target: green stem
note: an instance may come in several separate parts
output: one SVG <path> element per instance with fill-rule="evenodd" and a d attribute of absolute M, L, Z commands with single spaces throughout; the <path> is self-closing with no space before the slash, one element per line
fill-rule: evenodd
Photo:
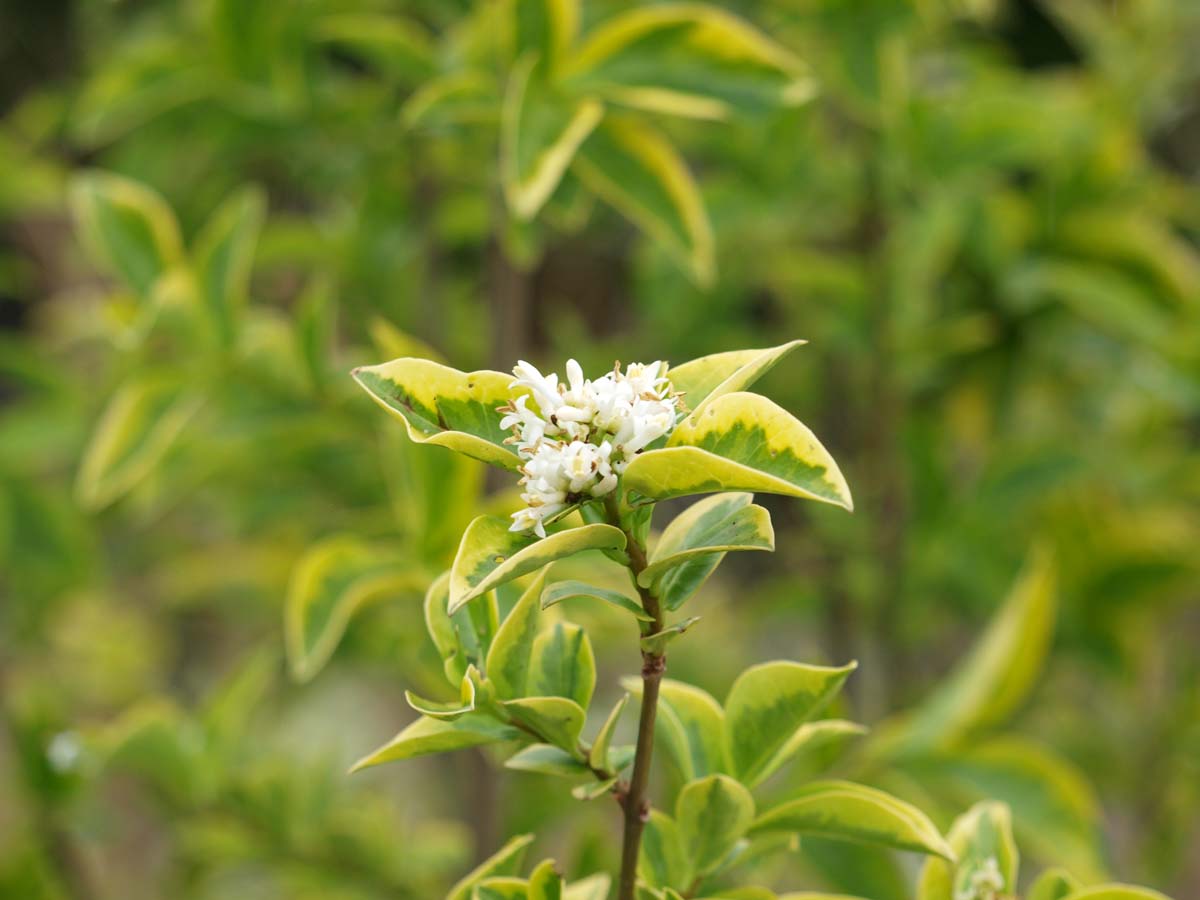
<path fill-rule="evenodd" d="M 649 814 L 648 785 L 653 752 L 654 734 L 660 684 L 666 668 L 666 656 L 664 652 L 653 653 L 642 650 L 642 699 L 633 769 L 628 788 L 619 794 L 624 814 L 624 828 L 617 900 L 634 900 L 638 857 L 645 824 Z M 653 620 L 642 625 L 642 636 L 660 632 L 664 629 L 664 617 L 658 597 L 638 584 L 638 577 L 648 564 L 645 549 L 633 533 L 622 526 L 615 497 L 611 493 L 606 500 L 606 510 L 611 523 L 623 529 L 626 535 L 629 566 L 644 609 Z"/>

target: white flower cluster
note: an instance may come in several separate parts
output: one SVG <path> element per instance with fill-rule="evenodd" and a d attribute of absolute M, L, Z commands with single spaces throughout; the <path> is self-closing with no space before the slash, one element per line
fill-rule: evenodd
<path fill-rule="evenodd" d="M 622 372 L 619 365 L 599 379 L 587 380 L 575 359 L 566 362 L 567 383 L 560 383 L 556 374 L 542 375 L 534 366 L 522 360 L 514 369 L 512 388 L 527 390 L 500 411 L 505 413 L 500 427 L 514 430 L 511 439 L 523 460 L 522 497 L 527 507 L 514 514 L 513 531 L 533 530 L 545 538 L 545 520 L 583 500 L 603 496 L 616 488 L 619 476 L 635 455 L 656 439 L 669 433 L 675 426 L 679 403 L 666 376 L 666 363 L 631 364 Z"/>
<path fill-rule="evenodd" d="M 999 900 L 1005 887 L 1005 880 L 995 857 L 987 857 L 981 867 L 972 873 L 967 883 L 956 890 L 954 900 Z"/>

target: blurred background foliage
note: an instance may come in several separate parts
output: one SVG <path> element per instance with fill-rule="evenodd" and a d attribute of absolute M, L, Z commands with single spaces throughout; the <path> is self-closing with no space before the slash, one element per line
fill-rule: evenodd
<path fill-rule="evenodd" d="M 1097 877 L 1106 872 L 1187 897 L 1200 893 L 1200 331 L 1200 8 L 1187 0 L 750 0 L 725 6 L 761 30 L 733 45 L 722 18 L 654 29 L 601 73 L 581 67 L 589 37 L 636 4 L 586 0 L 577 37 L 551 30 L 527 1 L 7 0 L 0 12 L 0 887 L 3 897 L 433 897 L 509 835 L 553 822 L 542 843 L 577 877 L 613 865 L 614 811 L 538 789 L 543 776 L 495 771 L 481 752 L 344 776 L 346 765 L 411 719 L 401 691 L 439 683 L 440 661 L 425 639 L 420 599 L 476 511 L 511 507 L 512 487 L 439 450 L 412 446 L 350 386 L 349 367 L 402 355 L 434 355 L 464 369 L 580 358 L 586 368 L 809 339 L 762 389 L 813 427 L 842 464 L 858 501 L 854 514 L 774 504 L 778 553 L 728 565 L 695 602 L 705 620 L 672 650 L 672 674 L 722 696 L 737 670 L 764 657 L 860 663 L 844 714 L 873 727 L 825 763 L 918 801 L 943 827 L 980 795 L 1010 801 L 1025 853 Z M 914 862 L 817 841 L 755 875 L 782 887 L 835 887 L 883 900 L 908 898 Z M 597 640 L 603 710 L 638 663 L 620 617 L 565 604 Z M 548 184 L 536 154 L 570 120 L 580 129 Z"/>

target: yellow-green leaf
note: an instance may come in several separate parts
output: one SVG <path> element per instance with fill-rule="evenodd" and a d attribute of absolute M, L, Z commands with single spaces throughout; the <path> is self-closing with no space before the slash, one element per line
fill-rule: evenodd
<path fill-rule="evenodd" d="M 528 884 L 527 880 L 515 877 L 497 877 L 485 879 L 474 886 L 471 893 L 471 900 L 528 900 Z"/>
<path fill-rule="evenodd" d="M 524 696 L 534 642 L 537 636 L 539 601 L 544 582 L 544 572 L 539 572 L 500 626 L 493 640 L 487 656 L 486 672 L 488 677 L 495 685 L 498 696 L 504 700 Z"/>
<path fill-rule="evenodd" d="M 579 739 L 585 720 L 585 710 L 576 702 L 562 697 L 530 697 L 507 701 L 502 704 L 512 718 L 547 742 L 575 754 L 578 749 Z"/>
<path fill-rule="evenodd" d="M 723 352 L 701 357 L 670 368 L 668 374 L 673 389 L 684 394 L 684 401 L 694 416 L 701 411 L 707 403 L 729 393 L 746 390 L 796 348 L 807 342 L 803 340 L 793 340 L 775 347 Z"/>
<path fill-rule="evenodd" d="M 474 520 L 463 535 L 451 570 L 449 608 L 452 613 L 473 599 L 498 586 L 542 567 L 555 560 L 587 550 L 623 550 L 627 541 L 621 530 L 607 524 L 593 524 L 565 530 L 540 539 L 526 532 L 511 532 L 507 520 L 490 516 L 481 516 Z"/>
<path fill-rule="evenodd" d="M 690 782 L 680 791 L 675 808 L 675 818 L 686 854 L 694 871 L 702 876 L 716 868 L 747 830 L 754 819 L 754 802 L 749 792 L 743 785 L 726 775 L 714 774 Z"/>
<path fill-rule="evenodd" d="M 452 721 L 476 709 L 476 680 L 480 677 L 478 671 L 471 666 L 462 678 L 458 701 L 433 701 L 419 696 L 410 690 L 405 690 L 405 699 L 409 706 L 417 712 L 431 718 Z"/>
<path fill-rule="evenodd" d="M 452 616 L 448 611 L 450 573 L 446 572 L 431 584 L 424 600 L 424 616 L 428 632 L 442 659 L 447 680 L 452 684 L 458 684 L 470 665 L 483 666 L 495 633 L 499 628 L 497 603 L 494 593 L 488 593 L 482 602 L 456 611 Z"/>
<path fill-rule="evenodd" d="M 944 859 L 929 858 L 923 867 L 918 887 L 918 900 L 956 900 L 959 896 L 974 896 L 976 886 L 985 880 L 1001 894 L 1015 894 L 1019 862 L 1019 855 L 1012 833 L 1011 813 L 1005 803 L 985 802 L 976 805 L 955 820 L 947 838 L 957 861 L 953 863 Z M 998 878 L 1002 884 L 992 884 Z"/>
<path fill-rule="evenodd" d="M 611 879 L 607 874 L 598 873 L 569 885 L 564 891 L 563 900 L 607 900 L 611 887 Z"/>
<path fill-rule="evenodd" d="M 545 609 L 563 601 L 577 597 L 589 597 L 602 600 L 628 612 L 641 621 L 652 621 L 652 617 L 642 608 L 639 602 L 620 592 L 594 586 L 579 581 L 570 580 L 557 582 L 547 587 L 542 594 L 541 605 Z"/>
<path fill-rule="evenodd" d="M 670 625 L 660 631 L 641 637 L 640 646 L 643 651 L 650 654 L 659 655 L 664 653 L 667 645 L 676 638 L 682 635 L 700 620 L 700 616 L 693 616 Z"/>
<path fill-rule="evenodd" d="M 519 221 L 529 221 L 539 212 L 557 187 L 579 148 L 604 116 L 603 104 L 593 98 L 562 95 L 535 73 L 536 55 L 527 55 L 517 62 L 510 75 L 502 113 L 501 146 L 501 168 L 505 198 L 512 213 Z"/>
<path fill-rule="evenodd" d="M 520 458 L 504 442 L 510 435 L 500 427 L 501 414 L 496 410 L 513 398 L 509 388 L 512 377 L 499 372 L 484 370 L 466 373 L 426 359 L 402 358 L 381 365 L 356 368 L 353 373 L 356 380 L 379 405 L 403 422 L 412 441 L 442 446 L 494 465 L 516 470 Z"/>
<path fill-rule="evenodd" d="M 118 175 L 102 172 L 88 172 L 75 177 L 71 185 L 70 194 L 71 208 L 83 242 L 98 262 L 124 281 L 139 296 L 148 297 L 159 278 L 184 260 L 183 246 L 178 224 L 171 209 L 159 194 L 143 185 Z"/>
<path fill-rule="evenodd" d="M 639 855 L 638 871 L 640 876 L 655 887 L 668 887 L 674 885 L 687 886 L 693 878 L 693 871 L 688 859 L 679 827 L 673 819 L 658 809 L 651 809 L 643 834 Z"/>
<path fill-rule="evenodd" d="M 446 896 L 446 900 L 469 900 L 472 888 L 485 879 L 498 876 L 506 876 L 518 871 L 528 846 L 534 841 L 534 834 L 524 834 L 512 838 L 495 854 L 487 859 L 452 887 Z"/>
<path fill-rule="evenodd" d="M 679 152 L 669 141 L 643 122 L 609 114 L 594 130 L 577 152 L 572 168 L 588 188 L 630 220 L 671 253 L 698 284 L 704 287 L 713 281 L 715 274 L 714 242 L 711 227 L 699 189 Z"/>
<path fill-rule="evenodd" d="M 663 679 L 660 685 L 658 713 L 656 721 L 656 736 L 677 767 L 685 782 L 711 774 L 729 772 L 724 736 L 725 730 L 725 714 L 721 706 L 710 694 L 695 686 L 671 679 Z M 640 698 L 642 687 L 640 679 L 622 679 L 622 686 Z"/>
<path fill-rule="evenodd" d="M 413 566 L 350 536 L 338 536 L 321 541 L 309 549 L 294 568 L 285 603 L 285 645 L 292 675 L 298 681 L 308 681 L 324 666 L 336 648 L 353 616 L 367 603 L 382 597 L 424 590 L 425 574 Z"/>
<path fill-rule="evenodd" d="M 1029 888 L 1027 895 L 1027 900 L 1067 900 L 1068 897 L 1082 888 L 1078 880 L 1063 868 L 1054 868 L 1042 872 Z"/>
<path fill-rule="evenodd" d="M 537 636 L 532 645 L 527 687 L 527 693 L 538 696 L 556 696 L 572 700 L 585 710 L 589 707 L 596 680 L 595 660 L 590 640 L 582 628 L 572 623 L 558 622 Z"/>
<path fill-rule="evenodd" d="M 697 3 L 674 3 L 642 6 L 616 16 L 593 30 L 563 72 L 563 77 L 575 90 L 593 92 L 627 105 L 655 113 L 717 119 L 744 112 L 800 103 L 810 98 L 814 89 L 808 69 L 800 59 L 740 18 L 716 6 Z"/>
<path fill-rule="evenodd" d="M 814 717 L 838 691 L 857 664 L 833 668 L 782 661 L 773 661 L 753 666 L 741 674 L 731 688 L 725 704 L 726 738 L 733 774 L 746 784 L 756 784 L 770 768 L 800 727 Z"/>
<path fill-rule="evenodd" d="M 696 502 L 672 521 L 666 528 L 650 554 L 647 567 L 638 577 L 638 583 L 647 588 L 665 573 L 694 557 L 719 552 L 739 550 L 774 550 L 774 533 L 767 510 L 752 503 L 752 495 L 748 493 L 723 493 Z"/>
<path fill-rule="evenodd" d="M 504 762 L 505 768 L 571 778 L 582 776 L 591 777 L 591 771 L 585 763 L 569 752 L 553 744 L 537 743 L 524 748 Z"/>
<path fill-rule="evenodd" d="M 1124 884 L 1112 883 L 1088 887 L 1069 895 L 1067 900 L 1172 900 L 1168 896 L 1152 889 Z"/>
<path fill-rule="evenodd" d="M 185 427 L 202 406 L 202 396 L 174 380 L 148 376 L 135 376 L 119 388 L 109 401 L 98 422 L 84 453 L 77 478 L 76 491 L 80 502 L 89 509 L 100 509 L 119 499 L 140 483 L 162 461 Z"/>
<path fill-rule="evenodd" d="M 579 28 L 581 15 L 580 0 L 510 0 L 512 36 L 512 49 L 514 57 L 521 57 L 527 54 L 536 54 L 551 69 L 561 62 L 575 41 Z"/>
<path fill-rule="evenodd" d="M 774 493 L 810 499 L 853 509 L 849 488 L 835 461 L 806 426 L 768 399 L 751 393 L 733 392 L 712 401 L 698 417 L 688 418 L 673 431 L 664 448 L 643 452 L 629 464 L 623 479 L 626 488 L 655 500 L 687 495 L 725 491 L 744 491 Z"/>
<path fill-rule="evenodd" d="M 421 717 L 400 732 L 389 742 L 361 759 L 352 766 L 351 772 L 388 762 L 494 743 L 519 739 L 523 733 L 516 728 L 499 722 L 481 713 L 472 713 L 451 721 Z"/>
<path fill-rule="evenodd" d="M 799 726 L 777 753 L 745 783 L 752 788 L 763 782 L 794 757 L 806 751 L 815 749 L 837 740 L 866 733 L 868 729 L 861 724 L 839 719 L 831 719 L 805 723 Z"/>
<path fill-rule="evenodd" d="M 313 38 L 359 54 L 383 71 L 408 80 L 424 79 L 436 71 L 435 47 L 432 38 L 422 26 L 391 13 L 345 12 L 323 15 L 313 23 Z"/>
<path fill-rule="evenodd" d="M 554 860 L 546 860 L 538 865 L 530 874 L 528 884 L 528 900 L 562 900 L 564 886 L 562 876 L 556 871 Z"/>
<path fill-rule="evenodd" d="M 260 189 L 251 187 L 236 192 L 216 210 L 197 238 L 193 254 L 195 270 L 201 299 L 209 315 L 219 339 L 227 346 L 232 345 L 238 315 L 246 302 L 255 248 L 266 210 L 266 197 Z"/>
<path fill-rule="evenodd" d="M 751 828 L 751 833 L 785 831 L 892 847 L 940 856 L 951 860 L 955 857 L 948 844 L 925 814 L 916 808 L 882 791 L 853 783 L 837 781 L 810 782 L 791 800 L 759 816 Z"/>
<path fill-rule="evenodd" d="M 615 705 L 599 731 L 589 751 L 588 762 L 593 768 L 606 770 L 610 768 L 609 748 L 617 724 L 624 709 L 630 698 L 630 694 L 625 692 Z"/>

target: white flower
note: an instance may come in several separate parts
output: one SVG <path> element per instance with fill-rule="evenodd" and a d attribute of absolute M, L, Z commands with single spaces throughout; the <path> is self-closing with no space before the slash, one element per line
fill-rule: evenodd
<path fill-rule="evenodd" d="M 973 872 L 968 881 L 955 891 L 954 900 L 998 900 L 1005 887 L 1005 879 L 999 868 L 998 863 L 995 857 L 987 857 L 980 868 Z"/>
<path fill-rule="evenodd" d="M 622 374 L 619 365 L 598 379 L 587 380 L 578 362 L 572 359 L 566 363 L 567 382 L 561 383 L 555 373 L 544 375 L 528 362 L 520 361 L 513 371 L 516 377 L 509 387 L 523 392 L 502 410 L 501 428 L 513 429 L 512 441 L 525 463 L 521 466 L 524 508 L 513 516 L 512 531 L 532 530 L 544 538 L 546 520 L 581 502 L 606 495 L 617 487 L 619 477 L 635 455 L 673 429 L 679 413 L 679 402 L 666 376 L 666 363 L 630 364 Z"/>

